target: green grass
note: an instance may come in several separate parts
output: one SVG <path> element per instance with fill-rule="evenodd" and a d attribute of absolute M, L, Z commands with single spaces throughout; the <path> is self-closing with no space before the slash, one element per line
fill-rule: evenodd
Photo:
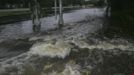
<path fill-rule="evenodd" d="M 4 12 L 0 12 L 0 17 L 12 16 L 19 15 L 30 14 L 30 12 L 28 11 L 2 11 Z"/>
<path fill-rule="evenodd" d="M 0 10 L 0 25 L 2 25 L 8 23 L 19 21 L 23 20 L 30 19 L 30 11 L 27 9 L 7 9 L 3 10 Z"/>

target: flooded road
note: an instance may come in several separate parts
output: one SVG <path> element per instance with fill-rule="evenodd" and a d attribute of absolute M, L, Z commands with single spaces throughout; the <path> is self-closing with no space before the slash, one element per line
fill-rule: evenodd
<path fill-rule="evenodd" d="M 54 16 L 53 16 L 42 18 L 42 27 L 41 31 L 43 31 L 39 34 L 34 34 L 32 30 L 32 23 L 31 21 L 27 21 L 19 22 L 12 24 L 0 26 L 1 31 L 0 32 L 0 75 L 128 75 L 133 75 L 134 71 L 133 65 L 134 61 L 134 44 L 126 39 L 120 38 L 116 38 L 110 39 L 98 34 L 101 30 L 103 27 L 104 20 L 105 8 L 88 8 L 90 9 L 85 9 L 75 10 L 69 13 L 65 13 L 64 16 L 64 20 L 65 24 L 62 29 L 58 30 L 54 29 L 57 28 L 57 21 Z"/>
<path fill-rule="evenodd" d="M 1 40 L 8 39 L 16 39 L 24 37 L 26 37 L 30 34 L 33 33 L 32 28 L 32 21 L 30 20 L 28 21 L 24 21 L 11 24 L 0 26 L 0 38 Z M 65 13 L 64 16 L 64 21 L 67 26 L 68 22 L 69 24 L 78 22 L 82 20 L 83 20 L 89 16 L 90 17 L 94 16 L 98 16 L 102 17 L 104 13 L 104 9 L 92 8 L 90 9 L 84 9 L 71 11 L 70 13 Z M 58 26 L 56 25 L 58 22 L 57 20 L 59 19 L 55 20 L 55 16 L 51 16 L 49 17 L 42 18 L 42 22 L 41 26 L 42 24 L 42 28 L 41 30 L 43 31 L 53 29 L 54 29 Z"/>

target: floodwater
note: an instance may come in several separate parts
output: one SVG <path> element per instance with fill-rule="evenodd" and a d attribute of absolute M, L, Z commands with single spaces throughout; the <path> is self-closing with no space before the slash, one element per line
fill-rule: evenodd
<path fill-rule="evenodd" d="M 24 21 L 11 24 L 0 26 L 0 38 L 1 40 L 6 39 L 16 39 L 20 38 L 24 36 L 26 37 L 28 33 L 29 34 L 33 33 L 32 28 L 32 21 L 30 20 L 28 21 Z M 64 16 L 64 20 L 65 24 L 69 23 L 69 24 L 73 23 L 78 22 L 85 19 L 85 18 L 89 16 L 89 17 L 91 16 L 95 16 L 93 15 L 98 16 L 99 16 L 101 17 L 104 13 L 104 9 L 92 8 L 91 9 L 87 9 L 75 10 L 70 13 L 65 13 Z M 42 18 L 42 22 L 41 26 L 42 24 L 42 28 L 41 30 L 43 31 L 53 29 L 55 29 L 57 27 L 56 23 L 57 25 L 57 20 L 55 20 L 55 16 L 52 16 L 48 17 Z"/>
<path fill-rule="evenodd" d="M 57 21 L 54 16 L 50 16 L 48 17 L 42 18 L 42 26 L 41 33 L 39 34 L 34 34 L 32 30 L 32 23 L 30 20 L 28 21 L 19 22 L 11 24 L 0 26 L 0 75 L 133 75 L 134 73 L 134 64 L 133 66 L 134 60 L 134 44 L 126 39 L 120 38 L 116 38 L 110 39 L 105 37 L 101 38 L 100 39 L 100 34 L 96 33 L 100 32 L 103 27 L 104 20 L 105 8 L 90 8 L 88 9 L 81 9 L 72 11 L 64 14 L 64 22 L 65 24 L 63 28 L 59 30 L 56 30 L 57 26 Z"/>

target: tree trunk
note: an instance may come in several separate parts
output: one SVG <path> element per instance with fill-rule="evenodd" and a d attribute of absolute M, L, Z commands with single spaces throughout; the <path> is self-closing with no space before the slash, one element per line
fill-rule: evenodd
<path fill-rule="evenodd" d="M 60 10 L 59 15 L 59 28 L 60 28 L 64 25 L 63 16 L 63 11 L 62 4 L 62 0 L 59 0 L 59 12 Z"/>
<path fill-rule="evenodd" d="M 37 0 L 32 0 L 30 4 L 31 15 L 33 26 L 33 31 L 35 32 L 39 32 L 41 27 L 41 23 L 40 19 L 41 17 L 41 13 L 40 6 Z"/>
<path fill-rule="evenodd" d="M 57 0 L 55 0 L 55 19 L 57 19 Z"/>

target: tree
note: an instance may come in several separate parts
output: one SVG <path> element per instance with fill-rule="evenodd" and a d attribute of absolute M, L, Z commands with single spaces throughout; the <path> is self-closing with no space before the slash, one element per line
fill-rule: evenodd
<path fill-rule="evenodd" d="M 41 8 L 40 10 L 40 5 L 38 1 L 36 0 L 31 0 L 29 7 L 30 7 L 31 15 L 33 26 L 33 31 L 35 32 L 39 32 L 41 27 L 41 20 L 40 22 L 41 14 L 41 10 L 40 12 Z"/>
<path fill-rule="evenodd" d="M 58 25 L 59 23 L 59 28 L 61 28 L 62 27 L 64 23 L 63 18 L 63 11 L 62 4 L 62 0 L 59 0 L 59 12 L 60 10 L 59 15 L 59 20 Z"/>

